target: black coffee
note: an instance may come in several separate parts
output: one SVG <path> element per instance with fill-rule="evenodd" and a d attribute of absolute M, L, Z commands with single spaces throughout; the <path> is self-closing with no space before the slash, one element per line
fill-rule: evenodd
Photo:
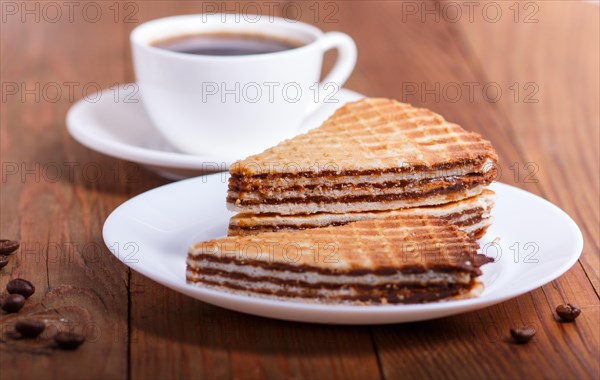
<path fill-rule="evenodd" d="M 293 49 L 302 45 L 300 42 L 271 36 L 258 34 L 228 33 L 209 33 L 188 35 L 184 35 L 157 41 L 152 44 L 153 46 L 171 51 L 182 53 L 200 55 L 223 56 L 235 56 L 261 54 L 277 52 Z"/>

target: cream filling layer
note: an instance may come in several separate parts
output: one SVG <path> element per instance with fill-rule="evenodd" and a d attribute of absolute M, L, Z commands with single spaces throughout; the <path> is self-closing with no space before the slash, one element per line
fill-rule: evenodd
<path fill-rule="evenodd" d="M 321 202 L 291 203 L 267 204 L 239 205 L 235 203 L 227 202 L 227 208 L 232 211 L 260 213 L 297 214 L 304 213 L 308 214 L 322 212 L 340 213 L 353 212 L 376 211 L 383 211 L 393 209 L 423 206 L 436 205 L 457 201 L 480 194 L 484 188 L 483 186 L 477 186 L 471 189 L 442 194 L 427 196 L 423 196 L 411 199 L 404 199 L 388 201 L 370 201 L 348 202 L 341 201 L 337 202 Z"/>
<path fill-rule="evenodd" d="M 380 275 L 368 274 L 356 276 L 323 274 L 316 272 L 308 272 L 298 273 L 287 271 L 276 271 L 248 265 L 244 266 L 231 263 L 226 264 L 200 260 L 196 260 L 188 258 L 187 263 L 190 267 L 200 271 L 204 268 L 221 270 L 230 273 L 238 273 L 253 277 L 274 277 L 286 281 L 301 281 L 312 284 L 323 283 L 343 285 L 348 284 L 372 285 L 414 283 L 418 283 L 422 285 L 451 283 L 452 284 L 469 284 L 471 280 L 471 274 L 464 272 L 449 273 L 441 272 L 436 272 L 429 270 L 423 273 L 409 274 L 398 273 L 393 275 Z M 215 276 L 211 274 L 206 277 L 208 278 Z"/>
<path fill-rule="evenodd" d="M 387 173 L 367 175 L 339 175 L 333 174 L 320 177 L 312 177 L 294 176 L 290 178 L 248 178 L 250 184 L 266 187 L 282 188 L 283 189 L 294 186 L 351 184 L 372 183 L 379 184 L 404 180 L 418 180 L 460 176 L 464 176 L 470 174 L 484 174 L 494 168 L 494 162 L 488 159 L 482 164 L 478 166 L 464 166 L 457 168 L 428 171 L 416 171 L 401 173 Z M 319 175 L 319 170 L 336 170 L 337 166 L 333 162 L 326 165 L 322 164 L 321 167 L 316 167 L 315 174 Z M 289 170 L 293 173 L 296 168 L 292 162 L 286 164 Z M 273 169 L 273 171 L 266 170 L 265 173 L 274 174 L 279 174 L 277 170 Z M 402 166 L 400 162 L 398 166 Z"/>
<path fill-rule="evenodd" d="M 403 215 L 444 217 L 453 214 L 461 213 L 458 217 L 451 218 L 450 221 L 456 223 L 478 216 L 485 218 L 489 216 L 493 204 L 491 202 L 476 202 L 470 203 L 462 207 L 451 208 L 443 206 L 439 208 L 412 208 L 378 212 L 363 212 L 340 214 L 327 214 L 295 215 L 284 216 L 278 215 L 244 214 L 239 214 L 231 219 L 230 225 L 235 226 L 240 225 L 243 227 L 247 225 L 249 226 L 278 225 L 282 224 L 289 225 L 308 225 L 323 226 L 335 223 L 346 223 L 364 220 L 383 219 Z M 477 213 L 469 213 L 472 209 L 483 208 L 483 212 Z"/>

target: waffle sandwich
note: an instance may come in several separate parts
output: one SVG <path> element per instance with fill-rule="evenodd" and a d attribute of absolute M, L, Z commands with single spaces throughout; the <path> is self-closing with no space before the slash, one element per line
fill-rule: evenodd
<path fill-rule="evenodd" d="M 186 278 L 189 283 L 246 295 L 320 303 L 383 304 L 416 303 L 474 296 L 483 289 L 476 278 L 481 274 L 479 266 L 492 260 L 478 253 L 478 244 L 463 231 L 441 219 L 428 216 L 398 216 L 390 219 L 361 221 L 339 226 L 292 232 L 268 232 L 250 236 L 221 238 L 193 245 L 188 252 Z"/>
<path fill-rule="evenodd" d="M 232 165 L 226 204 L 230 210 L 245 213 L 272 213 L 290 215 L 324 213 L 335 214 L 380 211 L 445 204 L 477 196 L 495 178 L 497 157 L 490 143 L 475 133 L 468 132 L 431 111 L 388 99 L 367 98 L 346 105 L 337 110 L 322 126 Z"/>
<path fill-rule="evenodd" d="M 462 200 L 441 205 L 383 211 L 355 212 L 341 214 L 331 213 L 324 213 L 289 215 L 282 215 L 271 213 L 254 214 L 250 213 L 243 213 L 237 214 L 230 219 L 228 236 L 244 236 L 257 234 L 262 232 L 291 231 L 342 225 L 357 221 L 375 219 L 385 219 L 396 216 L 431 216 L 443 219 L 465 231 L 472 238 L 476 240 L 482 237 L 492 222 L 491 211 L 494 204 L 494 192 L 485 188 L 481 194 Z"/>

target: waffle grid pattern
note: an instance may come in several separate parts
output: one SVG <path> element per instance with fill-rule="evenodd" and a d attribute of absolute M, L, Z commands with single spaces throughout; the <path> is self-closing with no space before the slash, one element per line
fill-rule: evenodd
<path fill-rule="evenodd" d="M 450 123 L 431 111 L 388 99 L 378 98 L 367 98 L 345 105 L 339 109 L 320 127 L 282 143 L 259 154 L 237 162 L 231 168 L 232 174 L 242 174 L 246 175 L 286 173 L 290 171 L 301 172 L 312 172 L 335 168 L 339 171 L 385 169 L 396 167 L 418 166 L 433 167 L 438 164 L 449 163 L 458 163 L 484 157 L 497 160 L 490 143 L 475 133 L 468 132 L 456 124 Z"/>
<path fill-rule="evenodd" d="M 339 272 L 354 270 L 374 270 L 385 268 L 419 267 L 426 270 L 438 267 L 451 267 L 464 270 L 475 270 L 470 260 L 477 254 L 478 244 L 468 237 L 466 233 L 440 219 L 427 216 L 418 216 L 404 217 L 400 216 L 391 219 L 361 221 L 342 226 L 313 229 L 305 231 L 265 233 L 255 236 L 229 237 L 196 244 L 190 250 L 189 260 L 201 260 L 208 255 L 217 259 L 234 257 L 236 262 L 250 265 L 254 262 L 265 264 L 282 264 L 290 266 L 305 266 Z"/>

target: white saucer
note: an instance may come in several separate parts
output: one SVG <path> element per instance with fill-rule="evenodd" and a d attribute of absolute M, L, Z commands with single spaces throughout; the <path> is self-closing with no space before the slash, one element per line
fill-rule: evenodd
<path fill-rule="evenodd" d="M 580 230 L 571 218 L 556 206 L 533 194 L 501 183 L 494 183 L 491 187 L 497 194 L 497 204 L 493 211 L 495 219 L 487 234 L 481 241 L 484 253 L 496 258 L 496 262 L 482 266 L 485 289 L 480 297 L 472 299 L 413 305 L 354 306 L 312 304 L 289 301 L 279 301 L 228 293 L 187 284 L 185 280 L 185 259 L 188 246 L 192 243 L 226 235 L 228 218 L 232 215 L 225 207 L 228 173 L 217 173 L 174 183 L 151 190 L 127 201 L 113 212 L 104 223 L 103 236 L 106 244 L 114 255 L 131 268 L 157 282 L 197 299 L 225 308 L 256 315 L 289 320 L 338 324 L 371 324 L 396 323 L 432 319 L 477 310 L 512 298 L 537 288 L 557 278 L 574 265 L 582 252 L 583 240 Z M 499 243 L 491 243 L 495 237 L 500 237 Z"/>
<path fill-rule="evenodd" d="M 107 155 L 144 165 L 167 177 L 174 179 L 196 176 L 203 173 L 227 170 L 230 164 L 245 157 L 236 156 L 236 152 L 226 152 L 221 156 L 203 156 L 191 155 L 179 152 L 166 141 L 153 126 L 143 107 L 137 85 L 133 82 L 115 87 L 109 88 L 80 100 L 72 106 L 67 115 L 66 123 L 69 133 L 79 142 L 89 148 Z M 351 90 L 341 89 L 334 97 L 337 103 L 326 103 L 306 119 L 299 129 L 299 133 L 319 126 L 338 108 L 347 102 L 365 97 Z"/>

